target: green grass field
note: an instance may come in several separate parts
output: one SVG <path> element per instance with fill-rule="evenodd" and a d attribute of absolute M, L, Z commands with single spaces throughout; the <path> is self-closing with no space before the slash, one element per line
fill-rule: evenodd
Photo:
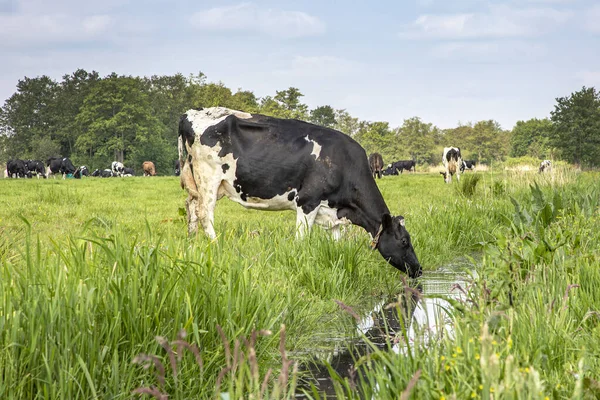
<path fill-rule="evenodd" d="M 318 227 L 304 240 L 294 240 L 295 213 L 249 211 L 225 199 L 217 204 L 216 228 L 219 238 L 212 243 L 203 234 L 189 240 L 182 211 L 186 196 L 176 177 L 72 180 L 1 180 L 0 188 L 0 399 L 131 398 L 135 388 L 157 398 L 163 392 L 176 399 L 203 398 L 292 398 L 298 378 L 287 358 L 301 364 L 307 351 L 325 346 L 317 338 L 328 332 L 353 334 L 355 320 L 333 300 L 338 300 L 358 311 L 367 310 L 379 297 L 404 291 L 403 276 L 369 248 L 369 234 L 357 227 L 348 227 L 339 243 Z M 600 396 L 600 333 L 599 174 L 556 169 L 552 175 L 499 172 L 468 174 L 461 184 L 445 185 L 438 174 L 417 174 L 387 177 L 377 182 L 392 212 L 404 215 L 417 255 L 427 272 L 466 256 L 477 256 L 476 275 L 468 299 L 453 311 L 455 335 L 402 353 L 377 351 L 358 362 L 371 368 L 358 382 L 339 381 L 339 397 L 395 399 L 410 385 L 413 398 L 528 398 L 532 399 L 593 398 Z M 285 351 L 279 349 L 285 325 Z M 178 343 L 177 338 L 183 329 L 188 335 Z"/>

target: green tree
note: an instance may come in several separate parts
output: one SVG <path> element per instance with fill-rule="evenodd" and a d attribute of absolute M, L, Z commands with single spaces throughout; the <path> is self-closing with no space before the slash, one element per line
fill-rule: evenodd
<path fill-rule="evenodd" d="M 386 165 L 397 159 L 397 147 L 396 145 L 398 141 L 395 132 L 389 128 L 389 123 L 380 121 L 376 122 L 366 122 L 362 121 L 358 130 L 354 137 L 355 140 L 364 148 L 368 155 L 376 152 L 381 154 Z"/>
<path fill-rule="evenodd" d="M 262 114 L 279 118 L 289 118 L 289 114 L 282 105 L 270 96 L 266 96 L 261 99 L 260 104 L 260 112 Z"/>
<path fill-rule="evenodd" d="M 584 86 L 581 90 L 573 93 L 568 97 L 557 98 L 555 108 L 551 113 L 551 117 L 554 127 L 550 136 L 550 144 L 558 148 L 563 158 L 568 161 L 580 165 L 596 166 L 600 164 L 600 94 L 594 87 L 588 88 Z"/>
<path fill-rule="evenodd" d="M 147 143 L 152 141 L 154 135 L 159 137 L 165 128 L 154 114 L 150 104 L 149 96 L 144 90 L 144 84 L 141 79 L 128 76 L 118 76 L 114 73 L 97 83 L 86 98 L 76 119 L 77 123 L 81 125 L 82 134 L 77 138 L 76 145 L 77 149 L 87 154 L 91 157 L 98 156 L 105 162 L 112 160 L 125 161 L 130 155 L 139 154 L 139 148 L 146 147 Z M 141 160 L 135 159 L 136 164 Z"/>
<path fill-rule="evenodd" d="M 52 133 L 52 138 L 60 145 L 59 150 L 54 155 L 61 154 L 67 156 L 71 156 L 75 149 L 75 144 L 77 137 L 81 134 L 80 125 L 76 123 L 76 118 L 83 103 L 85 98 L 87 97 L 94 85 L 100 81 L 99 73 L 93 71 L 89 73 L 81 68 L 69 75 L 64 75 L 62 80 L 59 84 L 55 100 L 50 107 L 52 115 L 54 129 Z M 43 152 L 43 146 L 39 150 Z"/>
<path fill-rule="evenodd" d="M 475 141 L 477 142 L 473 150 L 477 152 L 477 160 L 485 162 L 498 161 L 504 159 L 509 152 L 510 144 L 510 131 L 506 131 L 502 130 L 500 125 L 497 121 L 491 120 L 487 120 L 483 121 L 480 121 L 475 124 L 472 131 Z"/>
<path fill-rule="evenodd" d="M 512 131 L 510 155 L 513 157 L 529 156 L 539 158 L 547 158 L 549 151 L 548 141 L 553 129 L 552 122 L 548 119 L 539 119 L 535 118 L 527 121 L 518 121 Z"/>
<path fill-rule="evenodd" d="M 345 109 L 339 109 L 335 111 L 334 117 L 336 122 L 334 128 L 352 137 L 354 137 L 361 127 L 361 123 L 358 118 L 352 117 Z"/>
<path fill-rule="evenodd" d="M 232 96 L 231 101 L 231 108 L 237 110 L 251 113 L 255 113 L 259 112 L 259 103 L 258 99 L 252 91 L 244 91 L 238 88 L 238 91 Z"/>
<path fill-rule="evenodd" d="M 261 112 L 273 116 L 283 118 L 291 118 L 303 120 L 308 120 L 308 106 L 300 102 L 300 98 L 304 96 L 297 88 L 291 87 L 289 89 L 281 91 L 276 91 L 276 95 L 274 97 L 266 96 L 261 103 Z"/>
<path fill-rule="evenodd" d="M 7 99 L 2 108 L 1 128 L 5 136 L 5 144 L 4 153 L 6 158 L 30 158 L 36 141 L 48 136 L 54 143 L 57 139 L 55 134 L 56 128 L 55 123 L 54 106 L 58 89 L 57 82 L 46 76 L 32 78 L 25 77 L 17 82 L 17 92 Z"/>
<path fill-rule="evenodd" d="M 435 148 L 435 139 L 438 134 L 438 128 L 429 123 L 425 123 L 418 117 L 414 117 L 404 120 L 402 127 L 399 128 L 399 137 L 403 147 L 410 157 L 418 162 L 439 163 Z"/>
<path fill-rule="evenodd" d="M 330 105 L 324 105 L 326 106 L 321 106 L 314 109 L 310 111 L 310 122 L 329 128 L 333 128 L 336 124 L 336 118 L 334 110 Z"/>

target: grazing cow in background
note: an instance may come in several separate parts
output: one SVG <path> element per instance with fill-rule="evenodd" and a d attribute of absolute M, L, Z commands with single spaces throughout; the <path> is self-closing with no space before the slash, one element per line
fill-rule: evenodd
<path fill-rule="evenodd" d="M 445 171 L 439 173 L 443 175 L 443 176 L 446 183 L 452 183 L 452 177 L 455 173 L 458 182 L 460 179 L 460 167 L 462 164 L 462 159 L 460 151 L 460 148 L 454 147 L 446 147 L 443 151 L 442 161 Z"/>
<path fill-rule="evenodd" d="M 217 200 L 225 196 L 247 208 L 266 210 L 293 210 L 296 214 L 297 237 L 301 237 L 316 223 L 331 230 L 335 239 L 339 239 L 341 224 L 354 224 L 363 227 L 373 238 L 372 244 L 391 265 L 414 278 L 422 274 L 403 216 L 392 216 L 372 176 L 365 150 L 349 136 L 335 130 L 293 119 L 282 119 L 232 110 L 220 107 L 190 110 L 180 118 L 178 144 L 181 166 L 181 184 L 188 192 L 186 204 L 189 235 L 197 234 L 199 221 L 207 236 L 215 239 L 214 212 Z"/>
<path fill-rule="evenodd" d="M 90 175 L 93 177 L 99 177 L 106 178 L 116 176 L 111 169 L 105 169 L 103 170 L 97 169 Z"/>
<path fill-rule="evenodd" d="M 460 172 L 462 173 L 466 170 L 474 170 L 475 168 L 476 161 L 472 160 L 463 160 L 460 168 Z"/>
<path fill-rule="evenodd" d="M 130 177 L 135 176 L 135 172 L 133 168 L 129 168 L 125 167 L 123 171 L 123 176 L 126 177 Z"/>
<path fill-rule="evenodd" d="M 89 171 L 87 167 L 88 166 L 83 165 L 83 166 L 78 167 L 73 174 L 74 178 L 76 179 L 80 179 L 85 176 L 89 176 Z"/>
<path fill-rule="evenodd" d="M 48 166 L 47 175 L 49 178 L 51 174 L 55 178 L 56 174 L 60 173 L 63 175 L 63 179 L 65 179 L 67 174 L 72 174 L 75 172 L 75 168 L 69 158 L 60 158 L 52 157 L 47 160 L 46 166 Z"/>
<path fill-rule="evenodd" d="M 397 169 L 393 167 L 393 164 L 389 164 L 387 168 L 386 169 L 382 171 L 382 175 L 386 176 L 395 175 L 399 175 Z"/>
<path fill-rule="evenodd" d="M 24 178 L 28 175 L 28 170 L 25 161 L 17 159 L 13 160 L 8 160 L 7 165 L 7 173 L 10 178 Z"/>
<path fill-rule="evenodd" d="M 550 160 L 543 160 L 540 165 L 539 169 L 539 173 L 542 173 L 547 171 L 550 172 L 552 167 L 552 164 Z"/>
<path fill-rule="evenodd" d="M 180 160 L 176 160 L 174 164 L 174 170 L 175 176 L 180 176 L 181 167 L 181 163 Z"/>
<path fill-rule="evenodd" d="M 156 175 L 155 171 L 155 167 L 153 162 L 149 161 L 145 161 L 142 166 L 144 176 L 154 176 Z"/>
<path fill-rule="evenodd" d="M 111 165 L 111 171 L 112 171 L 114 176 L 122 176 L 124 170 L 124 166 L 121 162 L 115 161 L 113 161 Z"/>
<path fill-rule="evenodd" d="M 372 174 L 374 178 L 381 178 L 382 174 L 383 166 L 384 166 L 383 161 L 381 154 L 377 153 L 372 153 L 369 157 L 369 164 Z"/>
<path fill-rule="evenodd" d="M 416 161 L 414 160 L 401 160 L 392 164 L 392 167 L 399 171 L 401 175 L 403 171 L 404 170 L 416 172 Z"/>
<path fill-rule="evenodd" d="M 41 176 L 45 179 L 46 179 L 45 168 L 43 162 L 36 160 L 29 160 L 25 161 L 26 166 L 29 172 L 30 177 L 34 174 L 36 175 L 39 180 L 40 176 Z"/>

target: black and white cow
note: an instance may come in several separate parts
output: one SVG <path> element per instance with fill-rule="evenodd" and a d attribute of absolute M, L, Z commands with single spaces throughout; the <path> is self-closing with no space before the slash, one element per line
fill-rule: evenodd
<path fill-rule="evenodd" d="M 93 171 L 91 175 L 93 177 L 99 177 L 106 178 L 115 176 L 111 169 L 105 169 L 103 170 L 97 169 Z"/>
<path fill-rule="evenodd" d="M 460 148 L 454 147 L 446 147 L 443 151 L 442 161 L 445 171 L 439 173 L 443 175 L 443 176 L 446 183 L 452 183 L 452 177 L 455 173 L 458 182 L 460 179 L 460 167 L 462 164 L 462 159 L 460 151 Z"/>
<path fill-rule="evenodd" d="M 189 235 L 197 234 L 198 221 L 209 238 L 215 238 L 214 211 L 217 200 L 224 196 L 248 208 L 264 210 L 293 210 L 296 214 L 297 237 L 301 237 L 316 223 L 332 231 L 334 238 L 339 239 L 341 224 L 354 224 L 362 227 L 373 236 L 372 244 L 391 265 L 413 277 L 421 275 L 421 269 L 402 216 L 392 216 L 373 178 L 364 149 L 350 137 L 338 131 L 297 120 L 283 119 L 231 110 L 219 107 L 197 110 L 190 110 L 180 118 L 178 145 L 181 164 L 181 184 L 188 192 L 186 203 Z"/>
<path fill-rule="evenodd" d="M 551 160 L 543 160 L 540 164 L 539 171 L 537 172 L 541 173 L 546 172 L 550 172 L 552 167 L 552 165 Z"/>
<path fill-rule="evenodd" d="M 46 180 L 45 167 L 43 163 L 43 162 L 36 160 L 26 160 L 25 163 L 31 177 L 35 174 L 39 180 L 41 175 Z"/>
<path fill-rule="evenodd" d="M 389 164 L 387 168 L 386 169 L 382 171 L 382 175 L 386 176 L 395 175 L 399 175 L 399 174 L 396 168 L 393 167 L 393 164 Z"/>
<path fill-rule="evenodd" d="M 28 175 L 28 170 L 25 161 L 17 159 L 12 160 L 8 160 L 7 165 L 7 169 L 8 177 L 13 178 L 24 178 Z"/>
<path fill-rule="evenodd" d="M 124 171 L 124 166 L 121 162 L 115 161 L 113 161 L 111 165 L 111 169 L 112 171 L 114 176 L 122 176 Z"/>
<path fill-rule="evenodd" d="M 369 157 L 369 164 L 372 174 L 374 178 L 381 178 L 384 164 L 383 165 L 383 160 L 381 154 L 377 153 L 372 153 Z"/>
<path fill-rule="evenodd" d="M 125 167 L 123 170 L 123 175 L 121 176 L 127 177 L 131 177 L 135 176 L 135 172 L 133 168 L 129 168 Z"/>
<path fill-rule="evenodd" d="M 175 176 L 180 176 L 181 168 L 181 164 L 180 160 L 176 160 L 174 164 L 174 170 Z"/>
<path fill-rule="evenodd" d="M 89 176 L 89 171 L 87 167 L 88 166 L 83 165 L 83 166 L 78 167 L 73 174 L 74 178 L 76 179 L 80 179 L 85 176 L 85 177 Z"/>
<path fill-rule="evenodd" d="M 392 168 L 394 168 L 400 172 L 401 175 L 403 171 L 404 170 L 416 172 L 416 161 L 414 160 L 402 160 L 395 162 L 392 164 Z"/>
<path fill-rule="evenodd" d="M 463 173 L 464 173 L 465 170 L 474 170 L 475 168 L 476 161 L 472 160 L 463 160 L 460 168 L 460 172 Z"/>
<path fill-rule="evenodd" d="M 63 179 L 65 179 L 67 174 L 73 174 L 76 170 L 69 158 L 60 158 L 52 157 L 47 160 L 46 166 L 48 166 L 47 173 L 48 178 L 51 174 L 55 179 L 55 175 L 59 173 L 63 175 Z"/>

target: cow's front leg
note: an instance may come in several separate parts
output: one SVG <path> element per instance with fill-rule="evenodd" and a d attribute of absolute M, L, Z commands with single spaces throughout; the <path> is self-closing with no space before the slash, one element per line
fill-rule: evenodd
<path fill-rule="evenodd" d="M 331 232 L 333 240 L 338 241 L 341 239 L 341 225 L 337 224 L 331 227 Z"/>
<path fill-rule="evenodd" d="M 296 233 L 296 239 L 303 238 L 307 232 L 309 232 L 312 227 L 314 223 L 319 210 L 319 205 L 312 210 L 306 214 L 301 206 L 297 208 Z"/>

